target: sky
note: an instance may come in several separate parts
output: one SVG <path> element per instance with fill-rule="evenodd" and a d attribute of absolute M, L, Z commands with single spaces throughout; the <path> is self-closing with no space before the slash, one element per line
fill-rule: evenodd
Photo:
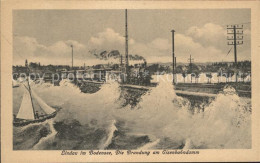
<path fill-rule="evenodd" d="M 250 9 L 191 9 L 141 10 L 128 10 L 129 54 L 144 56 L 148 63 L 168 62 L 172 62 L 172 37 L 171 30 L 175 29 L 175 55 L 177 58 L 177 62 L 187 62 L 191 54 L 195 62 L 209 62 L 234 61 L 234 55 L 232 47 L 227 45 L 227 25 L 239 24 L 243 24 L 244 36 L 244 44 L 237 47 L 237 56 L 238 60 L 251 60 L 251 20 Z M 106 61 L 97 59 L 92 53 L 94 51 L 99 52 L 104 51 L 119 50 L 120 54 L 125 54 L 125 40 L 124 36 L 125 28 L 125 10 L 93 10 L 13 10 L 13 65 L 24 65 L 25 58 L 30 62 L 39 62 L 42 64 L 52 64 L 71 65 L 71 46 L 73 43 L 74 49 L 74 64 L 79 66 L 85 63 L 90 66 L 96 64 L 108 62 Z M 114 63 L 120 63 L 118 59 L 110 61 Z M 226 55 L 230 49 L 230 53 Z"/>

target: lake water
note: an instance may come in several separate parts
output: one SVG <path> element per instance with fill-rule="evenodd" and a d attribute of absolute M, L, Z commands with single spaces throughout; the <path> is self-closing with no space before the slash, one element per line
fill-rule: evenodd
<path fill-rule="evenodd" d="M 251 103 L 246 102 L 236 95 L 235 89 L 227 88 L 212 101 L 204 105 L 203 112 L 200 109 L 191 111 L 191 106 L 188 100 L 178 96 L 175 93 L 171 81 L 164 80 L 160 81 L 159 85 L 148 92 L 141 97 L 141 101 L 133 108 L 129 106 L 122 107 L 123 99 L 120 98 L 121 90 L 117 82 L 104 84 L 98 92 L 91 94 L 82 93 L 79 88 L 69 82 L 64 80 L 57 87 L 47 83 L 36 84 L 32 83 L 31 87 L 48 105 L 62 107 L 55 118 L 39 124 L 31 124 L 27 126 L 13 128 L 14 140 L 13 148 L 16 150 L 25 149 L 40 149 L 49 150 L 72 149 L 175 149 L 190 148 L 197 149 L 220 149 L 218 148 L 234 149 L 251 148 Z M 13 88 L 13 113 L 17 114 L 22 99 L 23 91 L 22 87 Z"/>

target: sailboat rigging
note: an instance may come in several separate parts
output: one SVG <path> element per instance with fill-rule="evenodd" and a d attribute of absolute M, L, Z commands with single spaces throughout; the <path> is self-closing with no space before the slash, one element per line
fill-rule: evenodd
<path fill-rule="evenodd" d="M 20 104 L 20 108 L 17 114 L 14 118 L 13 123 L 14 126 L 24 126 L 33 123 L 37 123 L 42 122 L 48 119 L 54 118 L 59 110 L 59 108 L 56 109 L 56 108 L 51 107 L 47 104 L 31 89 L 28 77 L 27 80 L 28 87 L 23 82 L 24 93 L 21 105 Z M 35 109 L 35 106 L 36 102 L 44 114 L 42 115 L 38 115 L 38 113 Z"/>

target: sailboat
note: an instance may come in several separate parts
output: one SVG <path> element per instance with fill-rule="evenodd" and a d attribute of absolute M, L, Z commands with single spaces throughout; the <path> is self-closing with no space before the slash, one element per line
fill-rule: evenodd
<path fill-rule="evenodd" d="M 24 126 L 32 123 L 36 123 L 43 122 L 48 119 L 54 118 L 59 110 L 61 108 L 55 108 L 51 107 L 47 104 L 30 88 L 29 81 L 28 82 L 28 86 L 26 86 L 23 82 L 24 93 L 21 105 L 20 104 L 20 108 L 18 112 L 15 116 L 13 121 L 13 125 L 17 127 L 22 126 Z M 38 115 L 38 111 L 35 111 L 35 107 L 36 105 L 39 106 L 39 107 L 44 114 L 40 115 Z"/>

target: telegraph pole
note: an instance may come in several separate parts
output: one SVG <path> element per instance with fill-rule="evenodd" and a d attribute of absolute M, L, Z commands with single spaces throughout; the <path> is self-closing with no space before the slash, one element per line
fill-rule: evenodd
<path fill-rule="evenodd" d="M 173 72 L 172 70 L 173 78 L 173 83 L 176 83 L 174 82 L 175 80 L 175 59 L 174 46 L 174 32 L 176 31 L 172 30 L 171 29 L 172 35 L 172 57 L 173 63 L 172 61 L 173 67 Z"/>
<path fill-rule="evenodd" d="M 192 72 L 192 61 L 194 61 L 194 60 L 191 56 L 191 54 L 189 60 L 188 58 L 190 68 L 190 72 Z"/>
<path fill-rule="evenodd" d="M 72 70 L 73 68 L 73 45 L 71 45 L 72 51 Z"/>
<path fill-rule="evenodd" d="M 125 9 L 125 69 L 127 77 L 126 80 L 128 81 L 129 70 L 128 69 L 128 29 L 127 20 L 128 22 L 127 17 L 127 9 Z"/>
<path fill-rule="evenodd" d="M 240 25 L 231 25 L 229 26 L 228 24 L 227 29 L 227 34 L 228 34 L 227 38 L 228 42 L 227 41 L 228 45 L 233 45 L 234 47 L 234 62 L 236 70 L 237 70 L 238 66 L 237 68 L 237 45 L 242 45 L 243 43 L 243 25 L 239 26 Z M 236 83 L 237 81 L 237 71 L 236 73 Z M 231 35 L 233 36 L 230 36 Z"/>
<path fill-rule="evenodd" d="M 189 60 L 188 58 L 190 68 L 191 78 L 191 84 L 192 82 L 192 61 L 194 61 L 194 60 L 191 56 L 191 54 Z"/>
<path fill-rule="evenodd" d="M 174 62 L 175 60 L 174 64 L 175 72 L 176 70 L 176 64 L 177 66 L 176 62 L 177 64 L 176 58 L 175 56 Z M 177 79 L 178 79 L 176 75 L 176 71 L 175 73 L 175 82 L 177 83 L 178 82 Z"/>
<path fill-rule="evenodd" d="M 123 57 L 124 56 L 120 55 L 120 64 L 121 68 L 123 64 Z"/>
<path fill-rule="evenodd" d="M 176 64 L 177 66 L 176 62 L 177 64 L 176 58 L 175 56 L 175 62 L 174 63 L 175 67 L 174 65 L 176 71 Z"/>

